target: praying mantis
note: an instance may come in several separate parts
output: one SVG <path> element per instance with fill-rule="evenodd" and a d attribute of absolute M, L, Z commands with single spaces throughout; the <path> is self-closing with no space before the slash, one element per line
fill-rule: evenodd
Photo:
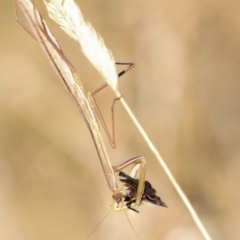
<path fill-rule="evenodd" d="M 130 209 L 138 213 L 138 211 L 132 207 L 136 205 L 139 206 L 143 200 L 162 207 L 168 207 L 156 194 L 156 191 L 148 181 L 145 181 L 146 169 L 146 159 L 142 156 L 136 156 L 116 166 L 112 166 L 107 153 L 99 128 L 97 117 L 99 118 L 107 135 L 112 147 L 115 147 L 114 120 L 112 125 L 113 135 L 112 139 L 94 98 L 95 94 L 108 85 L 104 84 L 92 92 L 85 93 L 83 86 L 73 66 L 68 60 L 45 22 L 31 0 L 15 0 L 16 18 L 19 23 L 38 43 L 47 57 L 51 65 L 63 83 L 76 104 L 88 128 L 97 152 L 102 168 L 104 174 L 109 188 L 112 192 L 113 204 L 112 206 L 114 210 L 118 211 Z M 135 66 L 131 63 L 121 63 L 117 62 L 116 65 L 127 65 L 126 69 L 117 74 L 120 77 Z M 18 16 L 17 8 L 17 4 L 19 5 L 30 27 L 27 27 Z M 121 188 L 117 186 L 115 177 L 115 173 L 119 173 L 120 180 L 123 184 Z M 122 170 L 130 165 L 134 165 L 129 175 L 125 174 Z M 113 100 L 112 111 L 112 120 L 114 113 L 113 108 L 115 103 L 119 98 Z M 139 179 L 134 179 L 138 172 L 139 172 Z"/>

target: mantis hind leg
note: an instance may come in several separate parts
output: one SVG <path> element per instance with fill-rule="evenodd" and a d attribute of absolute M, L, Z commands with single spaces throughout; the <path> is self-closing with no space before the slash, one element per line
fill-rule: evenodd
<path fill-rule="evenodd" d="M 93 107 L 95 112 L 96 112 L 106 134 L 113 149 L 114 148 L 116 147 L 115 132 L 115 126 L 114 109 L 115 103 L 122 97 L 115 98 L 113 101 L 111 109 L 111 113 L 112 125 L 111 134 L 102 115 L 98 105 L 94 97 L 94 95 L 98 93 L 106 87 L 109 85 L 105 83 L 97 88 L 89 94 L 88 98 L 91 100 L 92 107 Z M 116 62 L 116 65 L 127 65 L 128 67 L 120 72 L 119 71 L 118 76 L 119 78 L 134 67 L 134 64 L 132 63 L 126 63 Z"/>
<path fill-rule="evenodd" d="M 31 37 L 37 41 L 37 40 L 34 34 L 31 30 L 20 18 L 18 14 L 17 0 L 14 0 L 14 4 L 15 14 L 16 20 L 20 25 Z"/>

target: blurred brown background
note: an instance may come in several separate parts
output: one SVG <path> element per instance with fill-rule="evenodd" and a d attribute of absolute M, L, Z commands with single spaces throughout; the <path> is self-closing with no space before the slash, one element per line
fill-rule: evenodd
<path fill-rule="evenodd" d="M 106 44 L 112 51 L 116 61 L 134 62 L 137 66 L 119 80 L 121 91 L 148 134 L 153 141 L 196 210 L 213 239 L 240 239 L 239 216 L 240 193 L 239 189 L 240 173 L 240 126 L 240 105 L 239 101 L 240 87 L 240 1 L 217 0 L 149 1 L 140 0 L 116 1 L 97 0 L 83 1 L 77 0 L 85 17 L 103 37 Z M 93 145 L 88 131 L 72 100 L 55 74 L 37 44 L 15 21 L 13 1 L 2 1 L 0 5 L 0 115 L 0 240 L 66 240 L 85 239 L 109 211 L 112 200 Z M 147 160 L 147 178 L 153 185 L 169 208 L 165 209 L 146 203 L 139 208 L 140 215 L 127 210 L 128 217 L 141 239 L 194 240 L 203 239 L 182 202 L 154 157 L 119 103 L 116 110 L 116 125 L 117 149 L 112 150 L 106 140 L 113 165 L 136 155 L 144 155 Z M 86 90 L 90 91 L 104 82 L 99 75 L 83 56 L 78 45 L 66 36 L 48 17 L 41 1 L 35 1 L 38 8 L 43 15 L 66 54 L 77 70 Z M 111 211 L 94 232 L 89 239 L 138 239 L 130 225 L 124 212 Z M 107 89 L 99 94 L 98 101 L 105 117 L 110 125 L 110 109 L 113 97 L 111 90 Z"/>

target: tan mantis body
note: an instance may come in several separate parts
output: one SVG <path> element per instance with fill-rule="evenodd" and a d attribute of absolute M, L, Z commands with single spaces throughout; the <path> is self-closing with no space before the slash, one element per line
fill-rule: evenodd
<path fill-rule="evenodd" d="M 113 206 L 114 210 L 122 210 L 130 207 L 136 204 L 140 206 L 142 196 L 144 191 L 144 187 L 146 167 L 146 162 L 143 156 L 135 157 L 126 161 L 123 163 L 116 166 L 112 166 L 107 153 L 99 128 L 95 115 L 95 109 L 99 115 L 98 109 L 91 93 L 85 94 L 83 87 L 75 70 L 63 53 L 52 33 L 33 4 L 30 0 L 16 0 L 29 24 L 29 30 L 18 17 L 16 10 L 16 14 L 17 20 L 21 25 L 38 43 L 47 57 L 53 68 L 60 78 L 77 105 L 80 112 L 83 118 L 86 123 L 91 135 L 107 181 L 109 187 L 113 194 L 114 203 Z M 115 173 L 120 171 L 131 164 L 135 165 L 132 170 L 130 175 L 134 178 L 140 168 L 140 176 L 136 195 L 134 198 L 136 199 L 131 205 L 127 206 L 125 205 L 119 206 L 119 203 L 123 201 L 125 197 L 129 194 L 125 186 L 119 189 L 116 184 L 115 177 Z M 129 63 L 129 68 L 118 75 L 120 76 L 132 67 Z"/>

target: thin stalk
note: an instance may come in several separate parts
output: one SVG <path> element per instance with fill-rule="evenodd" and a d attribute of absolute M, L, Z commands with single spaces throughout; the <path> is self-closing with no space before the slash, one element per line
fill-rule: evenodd
<path fill-rule="evenodd" d="M 118 89 L 117 81 L 116 77 L 117 75 L 115 67 L 115 62 L 111 53 L 106 47 L 102 38 L 98 35 L 90 24 L 85 22 L 80 10 L 73 0 L 49 0 L 47 1 L 43 0 L 47 8 L 50 17 L 59 24 L 62 29 L 71 37 L 75 40 L 78 41 L 84 54 L 100 73 L 115 93 L 117 97 L 121 97 L 120 101 L 135 125 L 140 132 L 149 147 L 155 156 L 167 175 L 189 212 L 203 236 L 207 240 L 211 240 L 211 238 L 194 209 L 181 188 L 174 178 L 171 172 L 162 158 L 154 145 L 134 115 L 122 96 Z"/>

